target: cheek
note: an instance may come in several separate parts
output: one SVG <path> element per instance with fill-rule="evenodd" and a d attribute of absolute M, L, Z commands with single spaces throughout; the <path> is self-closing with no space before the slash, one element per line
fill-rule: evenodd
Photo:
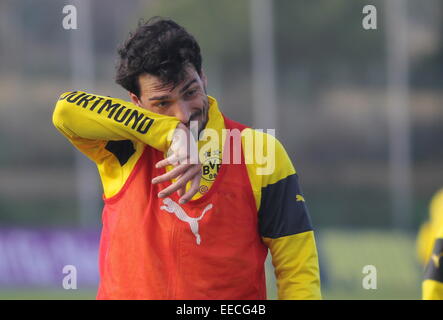
<path fill-rule="evenodd" d="M 168 108 L 161 108 L 153 106 L 148 102 L 144 101 L 146 100 L 141 99 L 140 104 L 139 106 L 142 108 L 154 113 L 171 116 L 173 116 L 172 114 L 168 114 Z"/>
<path fill-rule="evenodd" d="M 191 100 L 189 100 L 186 102 L 185 103 L 188 110 L 190 112 L 193 114 L 197 112 L 202 109 L 202 99 L 196 97 Z"/>
<path fill-rule="evenodd" d="M 146 104 L 141 104 L 141 106 L 142 108 L 152 112 L 159 113 L 156 109 L 157 109 L 157 108 L 150 106 L 152 105 Z"/>
<path fill-rule="evenodd" d="M 167 108 L 151 107 L 151 108 L 147 110 L 149 110 L 155 113 L 167 116 L 175 117 L 176 116 L 174 110 L 174 108 Z"/>
<path fill-rule="evenodd" d="M 142 108 L 149 110 L 153 109 L 152 108 L 145 98 L 142 96 L 140 99 L 138 104 L 137 105 Z"/>
<path fill-rule="evenodd" d="M 198 94 L 194 100 L 193 98 L 193 102 L 192 105 L 196 108 L 200 110 L 203 110 L 207 104 L 207 99 L 208 99 L 206 95 L 204 94 Z"/>

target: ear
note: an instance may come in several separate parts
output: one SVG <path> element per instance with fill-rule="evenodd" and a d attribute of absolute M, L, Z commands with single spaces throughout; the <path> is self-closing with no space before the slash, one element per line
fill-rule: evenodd
<path fill-rule="evenodd" d="M 141 102 L 139 98 L 134 93 L 130 92 L 129 91 L 129 95 L 131 102 L 140 107 L 141 107 Z"/>

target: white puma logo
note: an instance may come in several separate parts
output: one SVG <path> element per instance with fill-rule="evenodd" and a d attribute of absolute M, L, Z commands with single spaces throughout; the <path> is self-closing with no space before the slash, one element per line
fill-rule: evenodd
<path fill-rule="evenodd" d="M 162 202 L 166 205 L 159 208 L 162 210 L 164 210 L 170 213 L 174 213 L 179 220 L 186 222 L 190 225 L 191 230 L 195 236 L 197 245 L 200 245 L 201 241 L 201 237 L 198 232 L 199 227 L 198 222 L 202 219 L 206 212 L 212 208 L 212 204 L 208 204 L 203 211 L 200 217 L 196 218 L 189 217 L 183 209 L 175 202 L 169 198 L 165 198 Z"/>

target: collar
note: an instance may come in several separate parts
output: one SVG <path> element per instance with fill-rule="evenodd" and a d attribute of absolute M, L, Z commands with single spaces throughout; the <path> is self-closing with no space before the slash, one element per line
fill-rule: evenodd
<path fill-rule="evenodd" d="M 222 130 L 225 129 L 224 119 L 222 114 L 218 107 L 218 104 L 216 99 L 210 96 L 208 96 L 209 104 L 208 117 L 208 121 L 206 125 L 205 129 L 210 129 L 215 130 L 220 138 L 221 140 L 222 134 Z M 203 142 L 204 143 L 205 143 L 207 135 L 204 130 L 203 133 L 202 139 L 199 140 L 199 148 Z"/>
<path fill-rule="evenodd" d="M 207 131 L 204 130 L 202 135 L 198 142 L 198 149 L 201 150 L 211 139 L 212 133 L 216 133 L 219 139 L 218 144 L 218 148 L 211 143 L 211 151 L 205 149 L 205 152 L 200 154 L 200 159 L 202 162 L 209 158 L 216 156 L 216 157 L 221 158 L 221 151 L 224 143 L 223 138 L 222 132 L 225 127 L 224 118 L 221 112 L 218 107 L 218 104 L 216 99 L 208 95 L 209 104 L 208 117 L 208 121 L 205 128 L 206 129 L 212 129 Z M 207 132 L 212 131 L 211 133 Z"/>
<path fill-rule="evenodd" d="M 223 115 L 222 114 L 218 107 L 218 104 L 216 99 L 208 95 L 209 105 L 208 118 L 208 122 L 206 126 L 206 128 L 210 128 L 215 130 L 221 134 L 221 130 L 225 128 Z"/>

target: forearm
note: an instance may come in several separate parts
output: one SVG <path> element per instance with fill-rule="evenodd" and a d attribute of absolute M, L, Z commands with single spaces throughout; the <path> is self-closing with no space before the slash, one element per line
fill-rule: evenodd
<path fill-rule="evenodd" d="M 106 140 L 127 140 L 138 141 L 151 146 L 156 149 L 163 151 L 167 150 L 169 146 L 168 134 L 177 127 L 180 121 L 172 117 L 157 114 L 144 109 L 124 100 L 102 96 L 79 92 L 69 92 L 62 94 L 56 104 L 53 116 L 53 124 L 69 139 Z"/>
<path fill-rule="evenodd" d="M 279 299 L 285 300 L 292 299 L 301 300 L 314 299 L 321 299 L 318 259 L 314 236 L 312 231 L 302 233 L 275 239 L 267 238 L 263 238 L 266 245 L 270 248 L 277 281 L 278 293 Z"/>

